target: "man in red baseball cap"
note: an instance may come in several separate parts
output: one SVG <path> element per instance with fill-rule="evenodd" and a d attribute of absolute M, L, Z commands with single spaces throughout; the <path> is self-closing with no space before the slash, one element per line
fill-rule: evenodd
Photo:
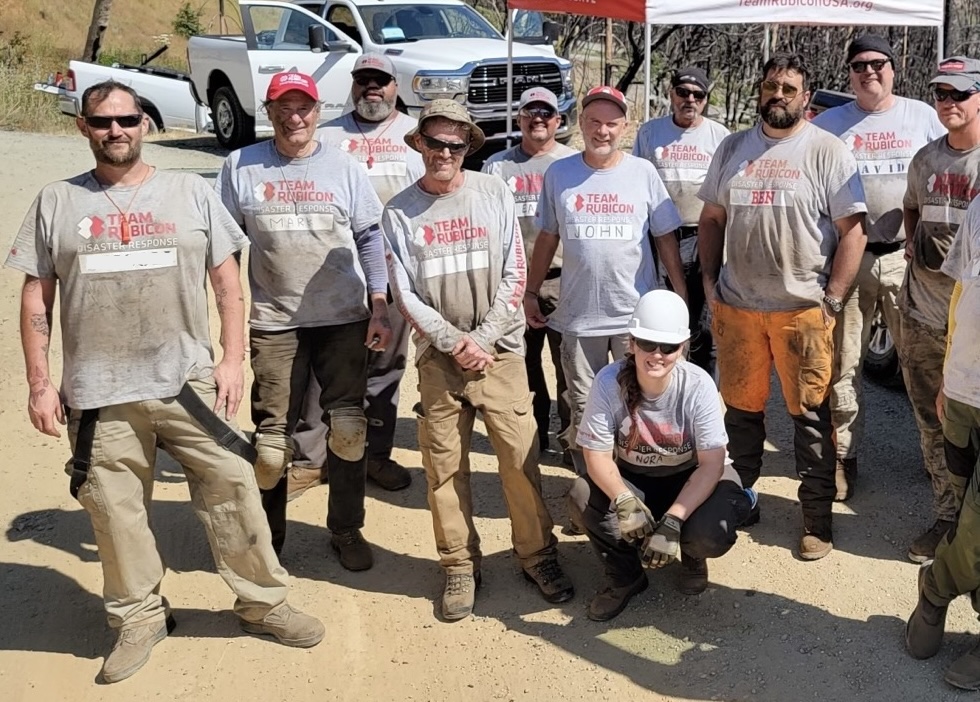
<path fill-rule="evenodd" d="M 266 102 L 276 101 L 291 91 L 297 91 L 315 101 L 319 101 L 318 88 L 313 78 L 305 74 L 289 72 L 276 74 L 270 82 L 266 96 Z"/>

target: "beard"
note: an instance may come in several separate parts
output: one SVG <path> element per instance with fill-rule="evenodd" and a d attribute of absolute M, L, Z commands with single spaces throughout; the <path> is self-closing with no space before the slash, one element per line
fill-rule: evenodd
<path fill-rule="evenodd" d="M 358 115 L 367 121 L 378 122 L 385 120 L 394 112 L 395 106 L 394 101 L 384 100 L 380 102 L 375 102 L 362 98 L 355 103 L 355 109 Z"/>
<path fill-rule="evenodd" d="M 779 105 L 777 101 L 769 101 L 771 102 L 761 106 L 760 111 L 762 119 L 766 124 L 775 129 L 786 129 L 791 128 L 797 124 L 802 118 L 803 114 L 803 108 L 802 106 L 794 110 L 788 106 L 784 107 Z"/>
<path fill-rule="evenodd" d="M 132 140 L 128 142 L 104 140 L 99 142 L 90 142 L 91 148 L 96 161 L 101 164 L 116 166 L 128 166 L 134 164 L 140 159 L 141 151 L 141 142 Z M 119 144 L 124 144 L 128 147 L 124 150 L 110 148 Z"/>

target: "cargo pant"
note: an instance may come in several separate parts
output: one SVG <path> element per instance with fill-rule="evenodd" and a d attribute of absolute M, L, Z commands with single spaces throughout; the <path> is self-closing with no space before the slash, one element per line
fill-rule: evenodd
<path fill-rule="evenodd" d="M 766 435 L 764 420 L 773 364 L 779 377 L 786 406 L 793 421 L 796 470 L 801 480 L 798 495 L 801 504 L 805 531 L 827 541 L 831 538 L 832 505 L 835 494 L 835 450 L 830 413 L 829 392 L 833 363 L 833 322 L 827 323 L 820 306 L 801 310 L 766 312 L 738 308 L 719 302 L 713 308 L 713 330 L 717 347 L 721 394 L 726 406 L 725 424 L 729 439 L 729 454 L 744 486 L 752 487 L 760 476 Z"/>
<path fill-rule="evenodd" d="M 935 401 L 941 385 L 946 348 L 946 335 L 944 330 L 931 327 L 903 313 L 901 320 L 901 345 L 899 349 L 901 366 L 906 387 L 920 435 L 920 444 L 925 467 L 931 479 L 933 494 L 933 509 L 936 519 L 951 521 L 955 519 L 956 509 L 956 499 L 950 483 L 944 450 L 943 429 L 936 412 Z"/>
<path fill-rule="evenodd" d="M 560 421 L 559 433 L 565 431 L 570 422 L 570 412 L 566 382 L 561 363 L 561 354 L 560 349 L 562 334 L 548 327 L 540 329 L 528 326 L 524 334 L 526 349 L 525 364 L 530 390 L 533 395 L 533 413 L 537 426 L 540 448 L 547 449 L 551 415 L 551 397 L 542 362 L 545 345 L 549 350 L 550 356 L 555 369 L 558 416 Z M 539 291 L 539 305 L 543 315 L 550 315 L 556 307 L 560 290 L 560 268 L 555 268 L 550 270 Z"/>
<path fill-rule="evenodd" d="M 875 308 L 880 305 L 885 323 L 897 348 L 900 348 L 900 314 L 898 308 L 898 295 L 903 282 L 906 265 L 902 249 L 879 256 L 865 250 L 852 292 L 845 297 L 843 310 L 836 319 L 835 332 L 836 359 L 831 392 L 831 411 L 836 434 L 837 458 L 855 458 L 864 434 L 864 404 L 861 369 L 868 351 Z"/>
<path fill-rule="evenodd" d="M 183 467 L 194 511 L 204 526 L 218 572 L 236 595 L 235 612 L 246 621 L 258 621 L 287 599 L 287 574 L 276 558 L 251 464 L 218 444 L 174 398 L 125 403 L 101 408 L 96 423 L 88 478 L 79 490 L 78 499 L 90 516 L 104 576 L 103 597 L 110 627 L 124 629 L 166 619 L 160 588 L 165 571 L 151 528 L 151 510 L 157 443 Z M 215 382 L 210 378 L 188 382 L 209 407 L 215 406 Z M 67 434 L 74 451 L 81 410 L 71 410 Z"/>
<path fill-rule="evenodd" d="M 577 475 L 585 475 L 587 471 L 581 448 L 577 445 L 577 430 L 583 416 L 586 402 L 596 374 L 609 363 L 610 353 L 614 361 L 624 358 L 629 348 L 629 334 L 623 334 L 607 336 L 575 336 L 567 333 L 562 336 L 561 347 L 561 361 L 566 380 L 571 415 L 568 427 L 559 437 L 563 447 L 571 452 Z"/>
<path fill-rule="evenodd" d="M 354 410 L 363 423 L 363 407 L 366 384 L 367 350 L 364 344 L 369 321 L 273 332 L 250 331 L 250 354 L 255 380 L 252 387 L 251 410 L 257 433 L 290 436 L 297 423 L 312 373 L 321 385 L 320 405 L 322 421 L 329 426 L 333 413 Z M 326 442 L 326 463 L 330 477 L 327 512 L 327 528 L 333 532 L 344 532 L 362 528 L 364 524 L 366 468 L 364 449 L 366 433 L 360 437 L 360 457 L 338 455 Z M 286 510 L 288 483 L 285 475 L 273 489 L 262 491 L 262 502 L 268 516 L 276 552 L 281 552 L 286 537 Z"/>
<path fill-rule="evenodd" d="M 401 382 L 405 372 L 411 328 L 396 305 L 387 306 L 392 337 L 384 352 L 369 352 L 365 404 L 365 414 L 368 420 L 367 438 L 368 442 L 367 452 L 369 460 L 385 460 L 390 458 L 394 443 Z M 327 456 L 327 425 L 323 422 L 320 401 L 322 390 L 311 368 L 310 380 L 302 411 L 293 436 L 294 448 L 293 465 L 307 467 L 325 468 Z"/>
<path fill-rule="evenodd" d="M 974 610 L 980 613 L 980 409 L 945 397 L 943 428 L 946 458 L 954 486 L 952 491 L 961 497 L 959 513 L 954 525 L 937 547 L 934 560 L 927 568 L 924 579 L 924 595 L 934 604 L 941 607 L 960 595 L 969 594 Z"/>
<path fill-rule="evenodd" d="M 418 360 L 419 387 L 424 415 L 418 418 L 419 443 L 427 479 L 428 500 L 440 562 L 448 574 L 477 572 L 481 566 L 480 539 L 474 524 L 469 451 L 476 411 L 480 411 L 496 456 L 512 533 L 512 543 L 523 568 L 528 568 L 555 556 L 557 539 L 552 533 L 553 523 L 542 497 L 535 424 L 531 411 L 531 400 L 522 357 L 512 352 L 498 352 L 494 365 L 481 372 L 464 370 L 449 356 L 430 346 Z"/>

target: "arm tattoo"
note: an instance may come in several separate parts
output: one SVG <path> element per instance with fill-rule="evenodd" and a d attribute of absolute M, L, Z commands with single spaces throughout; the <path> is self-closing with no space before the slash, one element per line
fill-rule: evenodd
<path fill-rule="evenodd" d="M 40 285 L 40 280 L 36 278 L 28 278 L 24 284 L 23 290 L 26 292 L 32 292 L 37 289 Z"/>
<path fill-rule="evenodd" d="M 46 314 L 39 313 L 35 314 L 32 314 L 30 318 L 30 323 L 33 331 L 44 336 L 50 336 L 50 328 L 48 319 Z"/>
<path fill-rule="evenodd" d="M 228 290 L 224 288 L 215 290 L 215 295 L 216 305 L 217 309 L 220 313 L 225 311 L 225 301 L 228 295 Z"/>

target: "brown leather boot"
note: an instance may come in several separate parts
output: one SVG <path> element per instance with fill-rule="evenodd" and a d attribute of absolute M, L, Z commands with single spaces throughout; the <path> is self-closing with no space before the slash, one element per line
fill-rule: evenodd
<path fill-rule="evenodd" d="M 856 458 L 838 458 L 836 464 L 835 476 L 836 490 L 835 501 L 840 502 L 846 501 L 854 496 L 857 473 L 857 459 Z"/>
<path fill-rule="evenodd" d="M 925 659 L 936 655 L 941 647 L 948 605 L 937 606 L 927 599 L 924 593 L 924 582 L 928 567 L 922 567 L 918 575 L 918 602 L 907 623 L 905 634 L 906 648 L 910 655 L 917 659 Z"/>

